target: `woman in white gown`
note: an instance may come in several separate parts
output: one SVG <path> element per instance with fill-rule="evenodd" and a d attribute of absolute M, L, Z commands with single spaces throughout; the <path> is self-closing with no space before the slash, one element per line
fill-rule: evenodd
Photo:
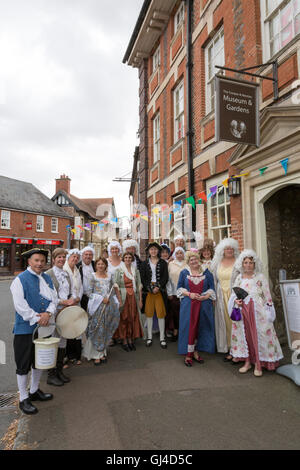
<path fill-rule="evenodd" d="M 245 290 L 249 295 L 242 300 L 239 300 L 234 292 L 232 293 L 228 303 L 228 314 L 232 316 L 232 333 L 230 354 L 236 359 L 245 361 L 244 366 L 238 370 L 241 373 L 246 373 L 255 363 L 254 375 L 258 377 L 262 376 L 262 368 L 269 370 L 274 370 L 279 366 L 279 361 L 283 356 L 281 348 L 273 325 L 276 315 L 269 288 L 268 281 L 262 273 L 262 264 L 256 254 L 253 250 L 244 250 L 237 259 L 234 267 L 240 272 L 234 283 L 234 287 L 239 287 Z"/>

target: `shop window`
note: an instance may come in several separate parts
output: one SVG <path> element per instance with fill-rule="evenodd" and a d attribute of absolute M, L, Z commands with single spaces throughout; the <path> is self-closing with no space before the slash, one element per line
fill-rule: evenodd
<path fill-rule="evenodd" d="M 9 246 L 2 245 L 0 248 L 0 271 L 5 271 L 9 269 L 10 265 L 10 252 L 11 248 L 9 244 Z"/>
<path fill-rule="evenodd" d="M 10 211 L 2 210 L 1 213 L 1 228 L 4 229 L 10 229 Z"/>
<path fill-rule="evenodd" d="M 173 198 L 174 225 L 174 238 L 179 235 L 185 235 L 185 231 L 187 223 L 187 218 L 188 216 L 187 211 L 187 207 L 185 203 L 186 199 L 185 198 L 185 193 L 182 193 Z"/>

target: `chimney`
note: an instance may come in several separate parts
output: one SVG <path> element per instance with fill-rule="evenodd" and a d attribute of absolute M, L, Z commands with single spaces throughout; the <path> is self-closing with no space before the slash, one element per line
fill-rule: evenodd
<path fill-rule="evenodd" d="M 70 185 L 71 179 L 67 176 L 64 174 L 62 175 L 61 175 L 59 179 L 56 179 L 56 193 L 61 190 L 65 191 L 68 194 L 70 194 Z"/>

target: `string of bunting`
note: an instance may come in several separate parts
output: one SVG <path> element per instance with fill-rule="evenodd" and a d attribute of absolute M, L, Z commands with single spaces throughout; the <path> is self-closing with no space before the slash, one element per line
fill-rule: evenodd
<path fill-rule="evenodd" d="M 148 211 L 130 215 L 132 219 L 139 218 L 147 222 L 154 219 L 158 215 L 159 215 L 168 209 L 168 214 L 158 218 L 158 222 L 161 222 L 167 219 L 172 220 L 172 213 L 175 214 L 182 210 L 184 201 L 189 203 L 195 211 L 196 207 L 196 204 L 203 204 L 218 193 L 222 192 L 224 188 L 228 188 L 228 177 L 222 183 L 222 185 L 215 185 L 210 187 L 208 191 L 202 191 L 198 193 L 174 202 L 173 208 L 169 208 L 168 204 L 164 204 L 159 207 L 155 207 L 151 210 L 154 216 L 149 216 Z M 129 216 L 125 216 L 121 217 L 115 217 L 108 219 L 103 219 L 100 221 L 94 221 L 89 224 L 88 222 L 83 226 L 77 224 L 74 228 L 67 224 L 66 229 L 76 234 L 77 229 L 91 231 L 92 229 L 91 224 L 94 226 L 99 226 L 100 230 L 104 229 L 105 225 L 112 224 L 117 224 L 122 219 L 127 218 L 129 221 Z M 258 169 L 259 175 L 263 176 L 268 169 L 279 164 L 276 162 Z M 283 158 L 279 163 L 283 168 L 285 175 L 287 175 L 289 158 Z M 250 172 L 240 174 L 231 176 L 231 178 L 237 178 L 250 176 Z"/>

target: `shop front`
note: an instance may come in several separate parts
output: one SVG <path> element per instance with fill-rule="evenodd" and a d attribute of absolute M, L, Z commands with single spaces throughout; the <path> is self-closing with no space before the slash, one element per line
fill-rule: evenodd
<path fill-rule="evenodd" d="M 11 263 L 12 259 L 11 254 L 12 242 L 12 238 L 8 238 L 0 237 L 0 275 L 6 275 L 10 274 L 11 270 Z"/>
<path fill-rule="evenodd" d="M 54 249 L 63 246 L 64 241 L 60 240 L 47 239 L 25 238 L 16 238 L 18 237 L 8 238 L 0 237 L 0 276 L 13 275 L 23 271 L 26 269 L 27 265 L 26 261 L 22 255 L 25 252 L 33 248 L 38 247 L 46 249 L 49 253 L 46 268 L 47 270 L 52 264 L 52 253 Z"/>

